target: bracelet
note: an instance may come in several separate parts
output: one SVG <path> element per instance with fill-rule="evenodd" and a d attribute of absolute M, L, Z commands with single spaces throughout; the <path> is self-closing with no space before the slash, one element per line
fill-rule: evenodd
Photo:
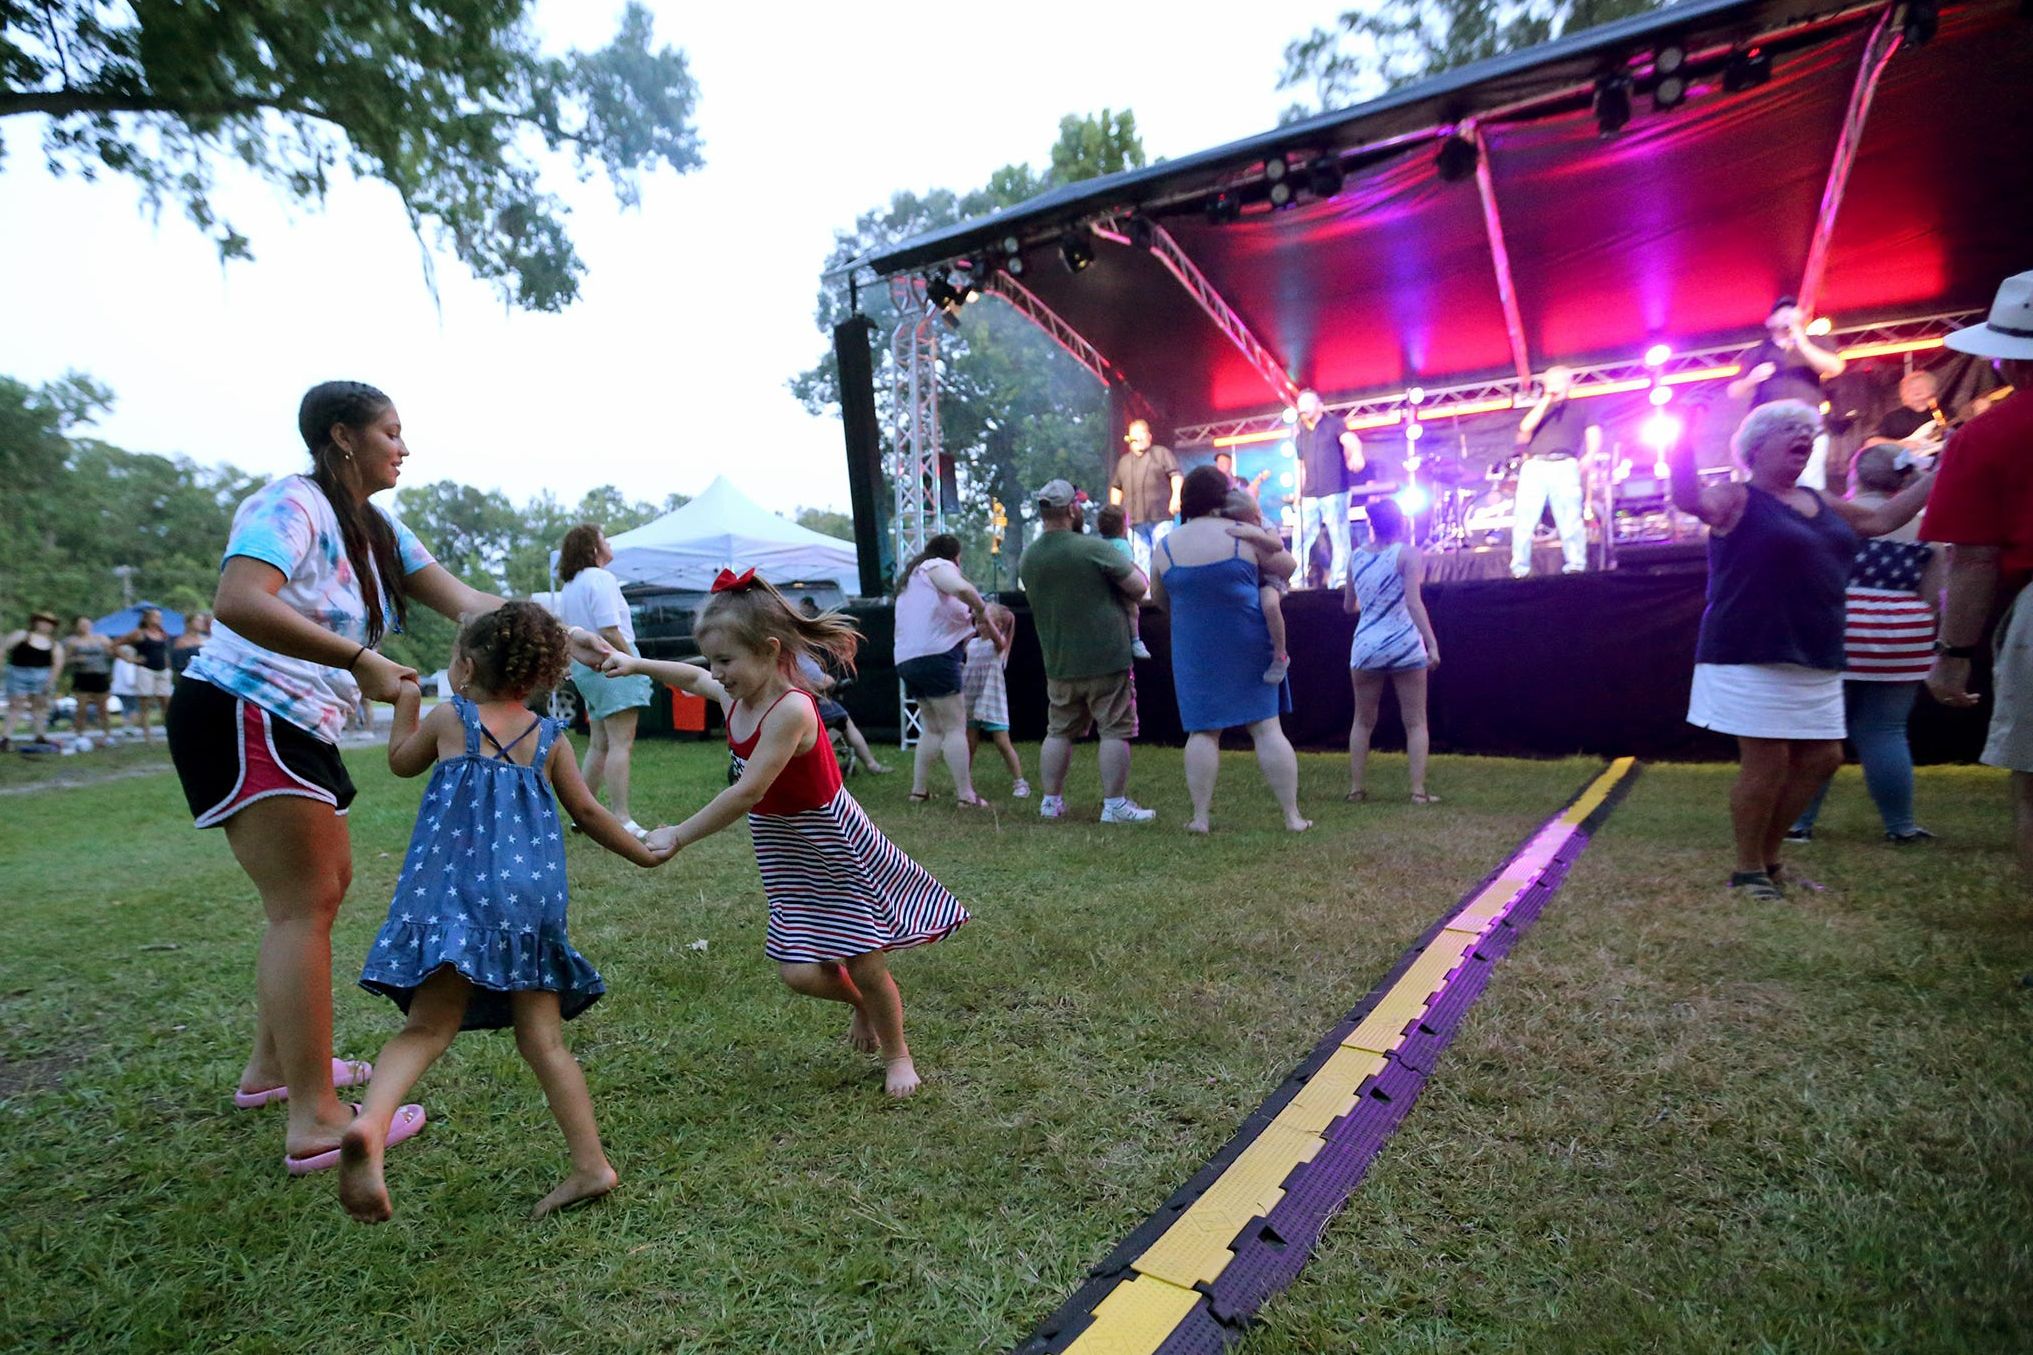
<path fill-rule="evenodd" d="M 368 651 L 368 647 L 362 643 L 351 658 L 346 666 L 346 672 L 351 673 L 356 665 L 360 657 L 364 656 Z"/>
<path fill-rule="evenodd" d="M 1951 659 L 1972 660 L 1977 656 L 1978 645 L 1951 645 L 1938 639 L 1934 646 L 1934 653 L 1938 656 Z"/>

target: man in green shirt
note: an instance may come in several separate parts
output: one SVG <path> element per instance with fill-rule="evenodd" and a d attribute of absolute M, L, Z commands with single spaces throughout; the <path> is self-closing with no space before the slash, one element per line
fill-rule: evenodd
<path fill-rule="evenodd" d="M 1071 757 L 1071 743 L 1092 722 L 1100 738 L 1099 764 L 1104 796 L 1102 823 L 1148 822 L 1156 812 L 1136 805 L 1126 794 L 1131 757 L 1129 741 L 1138 733 L 1128 609 L 1143 597 L 1149 585 L 1143 571 L 1104 540 L 1072 531 L 1076 491 L 1066 480 L 1052 480 L 1035 495 L 1043 534 L 1023 552 L 1019 574 L 1031 607 L 1047 677 L 1048 725 L 1041 760 L 1041 817 L 1058 819 L 1066 814 L 1062 793 Z"/>

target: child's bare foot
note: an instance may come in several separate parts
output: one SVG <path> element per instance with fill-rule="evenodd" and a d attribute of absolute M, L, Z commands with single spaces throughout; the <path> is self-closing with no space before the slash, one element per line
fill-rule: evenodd
<path fill-rule="evenodd" d="M 919 1089 L 921 1082 L 910 1057 L 907 1055 L 887 1060 L 885 1066 L 885 1091 L 888 1096 L 896 1098 L 910 1097 Z"/>
<path fill-rule="evenodd" d="M 880 1047 L 877 1035 L 860 1007 L 855 1007 L 848 1035 L 848 1042 L 856 1050 L 865 1053 L 877 1053 Z"/>
<path fill-rule="evenodd" d="M 603 1163 L 599 1168 L 589 1171 L 576 1170 L 533 1207 L 532 1219 L 541 1219 L 552 1213 L 596 1199 L 612 1191 L 618 1184 L 618 1175 L 610 1165 Z"/>
<path fill-rule="evenodd" d="M 1290 832 L 1301 832 L 1309 830 L 1313 825 L 1313 821 L 1295 816 L 1287 819 L 1285 824 Z"/>
<path fill-rule="evenodd" d="M 341 1137 L 338 1186 L 341 1203 L 351 1217 L 360 1222 L 379 1223 L 392 1218 L 392 1207 L 383 1176 L 383 1163 L 386 1126 L 356 1120 Z"/>
<path fill-rule="evenodd" d="M 1186 831 L 1197 834 L 1205 835 L 1211 832 L 1211 824 L 1206 819 L 1192 819 L 1185 826 Z"/>

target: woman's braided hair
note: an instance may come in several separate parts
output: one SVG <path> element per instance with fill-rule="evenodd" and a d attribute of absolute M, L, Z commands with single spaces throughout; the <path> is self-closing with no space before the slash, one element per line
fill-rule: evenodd
<path fill-rule="evenodd" d="M 474 679 L 482 689 L 499 697 L 520 700 L 533 692 L 554 689 L 564 678 L 569 660 L 569 641 L 564 627 L 553 615 L 535 602 L 517 601 L 467 619 L 460 630 L 457 647 L 473 666 Z"/>
<path fill-rule="evenodd" d="M 376 646 L 389 628 L 381 606 L 384 591 L 395 611 L 395 630 L 403 629 L 407 613 L 407 594 L 394 530 L 382 511 L 356 497 L 341 466 L 347 458 L 330 436 L 335 423 L 362 431 L 393 404 L 389 397 L 376 388 L 361 382 L 337 381 L 317 384 L 304 395 L 299 407 L 299 431 L 314 461 L 310 477 L 329 501 L 340 528 L 342 540 L 365 607 L 368 646 Z"/>

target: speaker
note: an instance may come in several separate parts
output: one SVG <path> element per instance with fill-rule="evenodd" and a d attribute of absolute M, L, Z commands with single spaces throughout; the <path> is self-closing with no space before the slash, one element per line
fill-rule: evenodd
<path fill-rule="evenodd" d="M 883 482 L 880 435 L 875 402 L 872 350 L 873 321 L 857 313 L 834 327 L 833 334 L 861 596 L 878 597 L 885 592 L 887 535 L 881 509 Z"/>

